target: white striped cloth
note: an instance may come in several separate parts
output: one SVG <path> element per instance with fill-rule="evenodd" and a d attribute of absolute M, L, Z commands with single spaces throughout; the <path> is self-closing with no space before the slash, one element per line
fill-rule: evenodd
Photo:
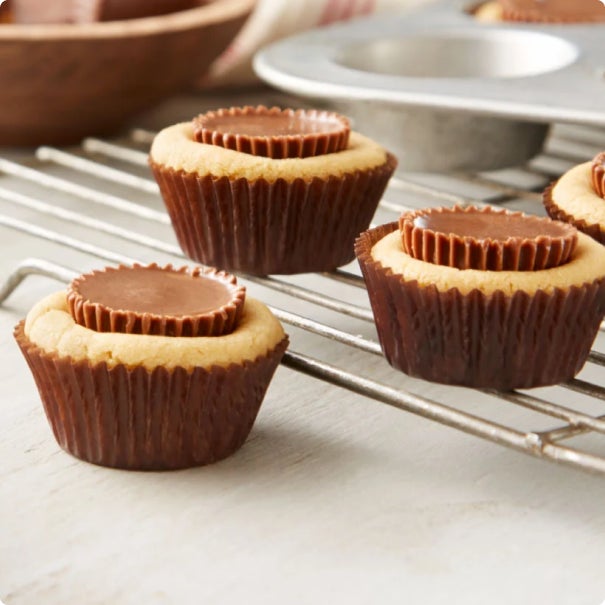
<path fill-rule="evenodd" d="M 230 46 L 213 65 L 207 83 L 214 85 L 231 84 L 244 84 L 253 82 L 255 78 L 251 66 L 252 57 L 257 50 L 269 43 L 297 32 L 384 10 L 394 10 L 410 8 L 427 2 L 430 0 L 258 0 L 258 4 L 246 24 Z"/>

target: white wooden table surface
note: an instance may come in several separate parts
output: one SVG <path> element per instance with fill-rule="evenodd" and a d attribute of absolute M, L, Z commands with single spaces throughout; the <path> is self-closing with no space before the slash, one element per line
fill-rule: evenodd
<path fill-rule="evenodd" d="M 548 603 L 554 605 L 598 605 L 605 597 L 605 575 L 601 566 L 605 547 L 605 479 L 524 456 L 280 367 L 275 377 L 249 440 L 236 455 L 216 465 L 181 472 L 153 473 L 124 472 L 96 467 L 76 460 L 59 449 L 49 430 L 33 380 L 12 338 L 12 327 L 41 296 L 60 287 L 55 281 L 30 276 L 0 308 L 0 378 L 3 392 L 0 402 L 0 597 L 7 605 L 276 604 L 330 604 L 419 603 L 424 605 Z M 391 370 L 384 360 L 288 327 L 294 349 L 331 362 L 363 376 L 429 396 L 462 400 L 468 410 L 495 405 L 506 422 L 522 412 L 468 390 L 447 388 L 410 379 Z M 0 278 L 27 256 L 43 257 L 79 271 L 106 264 L 93 257 L 5 228 L 0 228 Z M 145 260 L 169 260 L 167 256 L 81 228 L 70 227 L 1 201 L 0 211 Z M 41 196 L 48 200 L 175 242 L 170 227 L 140 224 L 114 212 L 86 208 L 85 202 L 0 175 L 0 185 Z M 250 294 L 346 330 L 375 339 L 374 326 L 251 285 Z M 218 100 L 185 98 L 168 104 L 141 123 L 157 127 L 187 116 Z M 307 275 L 297 282 L 366 305 L 365 293 Z M 146 195 L 143 202 L 161 210 L 161 201 Z M 377 222 L 394 219 L 380 213 Z M 11 150 L 1 157 L 18 157 Z M 26 152 L 25 161 L 36 164 Z"/>

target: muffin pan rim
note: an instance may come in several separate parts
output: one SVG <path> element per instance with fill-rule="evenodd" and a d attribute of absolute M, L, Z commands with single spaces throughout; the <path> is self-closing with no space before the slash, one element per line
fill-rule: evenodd
<path fill-rule="evenodd" d="M 349 99 L 355 101 L 380 101 L 404 108 L 410 106 L 478 113 L 485 115 L 545 123 L 553 121 L 598 124 L 605 124 L 605 114 L 602 110 L 602 98 L 605 82 L 602 77 L 605 67 L 599 56 L 599 46 L 605 26 L 597 24 L 487 24 L 478 21 L 464 11 L 470 3 L 459 0 L 455 3 L 441 2 L 411 13 L 378 15 L 304 33 L 273 44 L 260 51 L 255 57 L 254 67 L 258 75 L 270 84 L 288 92 L 320 99 Z M 520 37 L 533 33 L 566 43 L 578 50 L 576 58 L 559 69 L 522 77 L 493 78 L 405 77 L 355 70 L 339 65 L 338 57 L 347 46 L 401 36 L 404 40 L 421 32 L 488 37 L 490 32 L 520 33 Z"/>

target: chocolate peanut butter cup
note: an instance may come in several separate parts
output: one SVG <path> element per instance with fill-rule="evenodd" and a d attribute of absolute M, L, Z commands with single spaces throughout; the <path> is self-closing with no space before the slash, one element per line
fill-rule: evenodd
<path fill-rule="evenodd" d="M 600 0 L 499 0 L 502 10 L 502 18 L 506 21 L 554 23 L 578 23 L 605 22 L 605 7 Z"/>
<path fill-rule="evenodd" d="M 198 262 L 226 270 L 258 275 L 330 271 L 354 259 L 353 244 L 358 234 L 368 227 L 387 184 L 397 165 L 395 157 L 372 141 L 353 132 L 347 147 L 348 124 L 343 118 L 324 112 L 246 108 L 213 112 L 196 119 L 198 139 L 209 144 L 195 142 L 194 125 L 177 125 L 165 129 L 156 136 L 150 155 L 150 164 L 181 248 L 188 257 Z M 232 126 L 243 129 L 240 133 L 227 133 Z M 306 157 L 290 157 L 292 152 Z M 183 157 L 196 160 L 182 161 Z"/>
<path fill-rule="evenodd" d="M 591 170 L 592 183 L 596 194 L 605 199 L 605 152 L 602 152 L 597 154 L 593 160 Z"/>
<path fill-rule="evenodd" d="M 401 216 L 399 224 L 402 235 L 403 250 L 412 257 L 435 264 L 464 269 L 476 269 L 488 271 L 532 271 L 556 267 L 568 261 L 575 247 L 577 239 L 576 229 L 571 226 L 545 218 L 486 207 L 481 209 L 471 206 L 464 208 L 457 206 L 451 208 L 433 208 L 406 213 Z"/>
<path fill-rule="evenodd" d="M 12 0 L 7 0 L 0 4 L 0 24 L 11 23 L 13 19 L 12 14 L 11 4 Z"/>
<path fill-rule="evenodd" d="M 80 276 L 73 281 L 68 289 L 67 299 L 72 316 L 77 323 L 95 331 L 172 336 L 215 336 L 231 333 L 241 316 L 245 298 L 245 288 L 238 286 L 234 276 L 211 269 L 195 268 L 191 270 L 187 267 L 176 269 L 169 265 L 161 267 L 156 264 L 145 266 L 135 264 L 131 267 L 108 268 Z"/>
<path fill-rule="evenodd" d="M 225 458 L 242 446 L 251 429 L 271 379 L 289 342 L 279 323 L 261 302 L 243 298 L 233 280 L 223 275 L 151 265 L 107 269 L 82 276 L 73 281 L 69 305 L 66 292 L 51 295 L 31 311 L 26 321 L 17 324 L 14 336 L 32 372 L 55 437 L 61 447 L 76 457 L 95 464 L 126 469 L 149 470 L 168 470 L 208 464 Z M 217 336 L 193 336 L 198 326 L 206 321 L 175 321 L 176 312 L 188 311 L 195 298 L 201 298 L 203 307 L 215 305 L 221 315 L 229 297 L 243 303 L 241 313 L 233 313 L 235 326 Z M 83 325 L 93 316 L 97 326 L 139 324 L 140 333 L 102 332 Z M 227 298 L 222 291 L 210 301 L 199 285 L 206 279 L 228 284 Z M 91 294 L 108 299 L 94 311 L 87 312 L 79 297 Z M 168 309 L 167 322 L 139 320 L 153 304 L 158 304 L 152 315 L 161 315 L 161 309 Z M 156 301 L 157 290 L 171 287 L 182 301 Z M 130 308 L 117 311 L 110 308 L 117 299 L 125 306 Z M 192 289 L 192 296 L 181 288 L 180 280 Z M 150 333 L 149 326 L 161 327 L 160 334 Z M 74 315 L 82 323 L 76 323 L 70 312 L 70 307 L 78 309 Z M 177 276 L 176 284 L 166 280 L 167 275 Z M 115 290 L 131 290 L 123 295 Z M 140 300 L 134 293 L 135 288 L 139 290 Z M 113 317 L 124 313 L 125 319 Z"/>
<path fill-rule="evenodd" d="M 390 223 L 362 233 L 356 243 L 356 253 L 366 283 L 380 342 L 386 358 L 392 366 L 412 376 L 440 383 L 503 390 L 551 385 L 570 379 L 577 374 L 585 362 L 605 311 L 605 280 L 602 275 L 575 283 L 571 279 L 566 287 L 548 286 L 550 272 L 566 268 L 569 275 L 573 274 L 574 251 L 567 262 L 556 267 L 524 271 L 459 268 L 460 262 L 437 264 L 405 251 L 398 223 Z M 519 282 L 525 284 L 532 279 L 534 273 L 539 287 L 525 289 L 515 285 L 515 275 L 526 276 Z M 448 259 L 450 253 L 428 250 L 427 259 Z M 384 259 L 384 247 L 388 244 L 395 255 L 392 265 Z M 469 287 L 467 273 L 472 273 L 474 282 L 485 286 Z M 600 253 L 598 246 L 584 237 L 583 246 L 587 243 Z M 491 285 L 493 276 L 498 276 L 503 286 Z M 478 265 L 486 264 L 486 255 L 480 252 Z M 471 266 L 477 260 L 471 255 L 465 255 Z"/>
<path fill-rule="evenodd" d="M 247 106 L 240 108 L 220 109 L 202 114 L 193 120 L 195 137 L 198 142 L 214 145 L 253 155 L 274 158 L 303 158 L 337 152 L 346 148 L 349 140 L 350 128 L 349 120 L 339 114 L 322 110 L 300 110 Z"/>

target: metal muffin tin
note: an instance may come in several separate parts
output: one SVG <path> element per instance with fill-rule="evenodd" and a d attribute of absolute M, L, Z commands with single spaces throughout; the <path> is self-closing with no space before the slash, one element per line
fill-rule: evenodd
<path fill-rule="evenodd" d="M 605 125 L 605 26 L 596 24 L 555 25 L 504 23 L 490 24 L 479 21 L 467 12 L 468 1 L 440 2 L 413 13 L 382 14 L 300 34 L 266 47 L 255 58 L 254 65 L 259 76 L 275 87 L 326 104 L 353 117 L 356 129 L 374 137 L 399 156 L 401 171 L 489 170 L 523 163 L 541 150 L 551 121 Z"/>

